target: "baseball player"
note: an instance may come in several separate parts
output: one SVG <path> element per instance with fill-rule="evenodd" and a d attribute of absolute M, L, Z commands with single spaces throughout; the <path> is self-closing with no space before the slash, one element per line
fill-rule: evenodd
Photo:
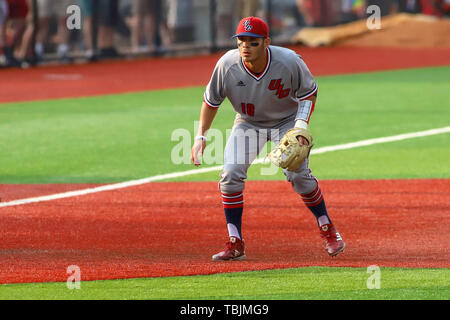
<path fill-rule="evenodd" d="M 234 36 L 237 40 L 237 49 L 230 50 L 219 59 L 204 93 L 198 132 L 191 153 L 191 160 L 196 167 L 201 165 L 200 155 L 206 147 L 206 135 L 224 98 L 228 98 L 237 113 L 232 131 L 224 150 L 224 165 L 219 184 L 222 197 L 229 238 L 224 250 L 212 256 L 213 261 L 242 260 L 246 259 L 241 227 L 244 204 L 243 193 L 247 170 L 267 141 L 271 141 L 277 144 L 294 127 L 302 132 L 306 132 L 315 105 L 318 87 L 306 64 L 299 55 L 289 49 L 270 45 L 268 25 L 261 19 L 256 17 L 247 17 L 240 21 Z M 317 180 L 311 173 L 309 166 L 309 158 L 306 158 L 295 171 L 283 170 L 287 179 L 317 219 L 321 237 L 325 240 L 325 248 L 330 256 L 335 256 L 344 250 L 345 244 L 328 214 L 323 196 Z M 299 135 L 294 138 L 298 146 L 312 146 L 307 134 Z"/>

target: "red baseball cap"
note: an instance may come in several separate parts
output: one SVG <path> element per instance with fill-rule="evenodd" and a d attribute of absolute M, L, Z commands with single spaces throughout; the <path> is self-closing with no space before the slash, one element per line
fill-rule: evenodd
<path fill-rule="evenodd" d="M 269 35 L 269 30 L 268 26 L 261 18 L 255 17 L 247 17 L 242 19 L 239 23 L 237 27 L 236 34 L 232 38 L 243 36 L 254 37 L 267 38 Z"/>

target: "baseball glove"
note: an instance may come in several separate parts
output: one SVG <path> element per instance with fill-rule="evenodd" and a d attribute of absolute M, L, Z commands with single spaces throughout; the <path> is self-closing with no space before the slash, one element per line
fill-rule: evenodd
<path fill-rule="evenodd" d="M 297 170 L 305 159 L 309 156 L 310 151 L 313 146 L 312 142 L 313 140 L 311 133 L 308 130 L 300 128 L 292 128 L 285 134 L 276 148 L 271 151 L 268 155 L 269 158 L 275 165 L 293 172 L 297 171 Z M 298 136 L 302 136 L 308 141 L 308 145 L 299 146 Z"/>

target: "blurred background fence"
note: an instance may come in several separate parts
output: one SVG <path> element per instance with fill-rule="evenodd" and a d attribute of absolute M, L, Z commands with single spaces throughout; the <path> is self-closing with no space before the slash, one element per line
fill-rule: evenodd
<path fill-rule="evenodd" d="M 450 0 L 0 0 L 0 67 L 23 67 L 52 62 L 65 63 L 116 58 L 132 58 L 140 56 L 159 56 L 208 53 L 233 47 L 232 36 L 239 20 L 246 16 L 259 16 L 265 19 L 269 25 L 273 45 L 284 45 L 292 43 L 293 36 L 304 27 L 314 28 L 339 25 L 367 17 L 366 8 L 371 5 L 379 5 L 382 16 L 398 12 L 419 13 L 441 17 L 449 17 Z M 79 12 L 80 28 L 68 30 L 67 19 L 75 19 Z M 67 9 L 73 5 L 81 11 Z"/>

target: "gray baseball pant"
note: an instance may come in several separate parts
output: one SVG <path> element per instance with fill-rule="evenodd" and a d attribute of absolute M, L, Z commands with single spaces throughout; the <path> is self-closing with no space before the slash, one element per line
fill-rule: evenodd
<path fill-rule="evenodd" d="M 243 121 L 235 123 L 225 148 L 224 155 L 224 165 L 219 184 L 221 192 L 225 194 L 241 193 L 244 189 L 248 169 L 268 141 L 271 141 L 277 145 L 286 132 L 290 129 L 294 127 L 294 121 L 292 120 L 270 129 L 259 127 L 247 122 Z M 296 172 L 291 172 L 284 169 L 283 172 L 290 183 L 298 194 L 308 194 L 314 191 L 317 185 L 317 180 L 311 173 L 309 166 L 309 158 L 304 161 Z"/>

